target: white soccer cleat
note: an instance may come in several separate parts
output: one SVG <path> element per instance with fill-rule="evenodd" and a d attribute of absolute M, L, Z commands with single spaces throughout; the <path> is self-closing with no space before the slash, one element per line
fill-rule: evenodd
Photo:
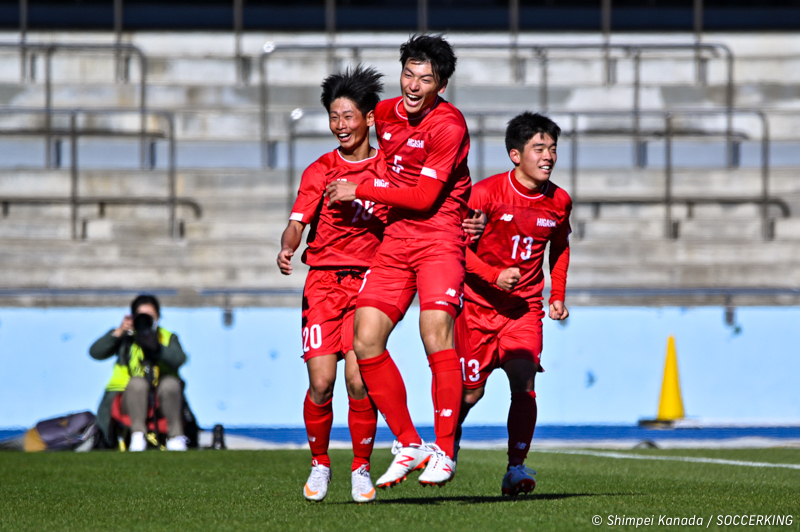
<path fill-rule="evenodd" d="M 391 451 L 395 456 L 392 463 L 386 472 L 378 480 L 376 484 L 378 488 L 384 489 L 388 487 L 392 487 L 406 480 L 408 473 L 417 469 L 423 468 L 428 461 L 431 454 L 429 449 L 423 442 L 418 445 L 412 444 L 407 447 L 402 447 L 396 440 Z"/>
<path fill-rule="evenodd" d="M 311 473 L 304 487 L 303 492 L 305 498 L 310 501 L 320 502 L 326 497 L 328 488 L 331 478 L 331 471 L 329 467 L 322 465 L 316 464 L 312 466 Z"/>
<path fill-rule="evenodd" d="M 445 453 L 437 444 L 432 444 L 428 446 L 432 453 L 425 471 L 419 476 L 419 481 L 423 486 L 434 485 L 443 486 L 454 477 L 456 469 L 456 462 L 445 454 Z"/>
<path fill-rule="evenodd" d="M 531 493 L 535 488 L 536 482 L 533 476 L 537 472 L 527 468 L 522 464 L 509 468 L 503 479 L 501 489 L 503 495 L 516 496 L 521 493 Z"/>
<path fill-rule="evenodd" d="M 360 503 L 373 502 L 376 497 L 376 491 L 372 483 L 369 471 L 366 464 L 364 464 L 352 472 L 351 479 L 351 493 L 354 501 Z"/>
<path fill-rule="evenodd" d="M 167 439 L 166 445 L 166 451 L 186 451 L 188 444 L 188 438 L 182 435 Z"/>
<path fill-rule="evenodd" d="M 128 450 L 131 452 L 141 452 L 146 450 L 147 446 L 147 442 L 145 436 L 143 432 L 133 432 L 131 435 L 130 444 Z"/>

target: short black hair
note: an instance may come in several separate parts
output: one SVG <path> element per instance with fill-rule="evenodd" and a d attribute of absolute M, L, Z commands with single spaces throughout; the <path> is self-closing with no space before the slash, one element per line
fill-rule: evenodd
<path fill-rule="evenodd" d="M 322 84 L 321 103 L 329 113 L 332 104 L 336 99 L 344 97 L 353 101 L 359 109 L 365 118 L 370 111 L 374 111 L 380 99 L 379 94 L 383 92 L 383 85 L 379 79 L 384 76 L 371 67 L 365 67 L 360 64 L 353 69 L 349 68 L 343 73 L 334 74 L 327 77 Z"/>
<path fill-rule="evenodd" d="M 521 153 L 524 149 L 525 145 L 537 134 L 548 135 L 557 143 L 561 130 L 559 126 L 549 118 L 540 114 L 525 111 L 508 122 L 505 137 L 505 143 L 508 154 L 512 149 L 516 149 Z"/>
<path fill-rule="evenodd" d="M 148 294 L 139 294 L 131 303 L 131 314 L 135 315 L 137 310 L 141 305 L 146 304 L 151 304 L 155 309 L 160 318 L 160 306 L 156 296 Z"/>
<path fill-rule="evenodd" d="M 436 81 L 440 85 L 445 85 L 455 71 L 457 59 L 451 45 L 445 40 L 441 34 L 432 35 L 424 34 L 416 34 L 400 47 L 401 56 L 400 61 L 404 68 L 409 60 L 417 62 L 430 62 Z"/>

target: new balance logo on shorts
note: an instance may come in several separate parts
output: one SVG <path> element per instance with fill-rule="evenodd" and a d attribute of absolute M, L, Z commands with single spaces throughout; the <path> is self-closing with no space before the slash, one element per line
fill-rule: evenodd
<path fill-rule="evenodd" d="M 537 221 L 537 226 L 540 227 L 556 227 L 556 224 L 557 225 L 555 220 L 546 219 L 542 218 L 538 218 Z"/>
<path fill-rule="evenodd" d="M 424 140 L 420 140 L 408 138 L 407 145 L 413 148 L 424 148 Z"/>
<path fill-rule="evenodd" d="M 388 132 L 385 132 L 383 136 L 384 139 L 386 140 L 390 140 L 392 135 Z"/>
<path fill-rule="evenodd" d="M 446 295 L 453 297 L 457 296 L 456 295 L 456 291 L 453 289 L 451 288 L 446 290 Z"/>
<path fill-rule="evenodd" d="M 505 213 L 507 214 L 503 214 L 500 218 L 501 221 L 505 221 L 509 222 L 512 221 L 513 217 L 513 214 Z"/>

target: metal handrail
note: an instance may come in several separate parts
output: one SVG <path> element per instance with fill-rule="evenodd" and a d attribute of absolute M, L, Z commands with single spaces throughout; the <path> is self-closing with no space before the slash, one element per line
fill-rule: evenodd
<path fill-rule="evenodd" d="M 761 194 L 754 198 L 722 197 L 680 198 L 673 195 L 672 140 L 678 134 L 671 125 L 675 116 L 710 116 L 728 114 L 727 110 L 692 109 L 665 111 L 638 111 L 639 116 L 661 117 L 664 121 L 664 131 L 657 134 L 664 137 L 666 146 L 665 153 L 664 194 L 662 198 L 643 197 L 613 198 L 581 198 L 578 189 L 578 172 L 577 157 L 579 136 L 619 136 L 621 131 L 605 132 L 599 131 L 579 132 L 578 117 L 634 117 L 634 111 L 574 111 L 554 112 L 553 115 L 569 115 L 572 129 L 562 128 L 562 135 L 569 138 L 571 146 L 570 193 L 575 204 L 601 205 L 606 204 L 661 204 L 665 206 L 665 234 L 671 238 L 677 237 L 671 212 L 673 204 L 680 203 L 689 205 L 709 203 L 729 205 L 734 204 L 755 204 L 761 206 L 762 234 L 765 239 L 772 239 L 772 221 L 769 215 L 769 206 L 778 206 L 783 217 L 790 217 L 790 208 L 785 201 L 769 196 L 770 161 L 770 140 L 768 119 L 762 110 L 738 109 L 731 111 L 730 115 L 749 115 L 757 117 L 761 123 Z M 302 138 L 327 138 L 330 134 L 326 132 L 297 132 L 297 124 L 302 118 L 320 112 L 316 109 L 306 112 L 293 112 L 288 121 L 289 136 L 288 147 L 287 202 L 290 209 L 296 191 L 294 149 L 295 140 Z M 478 140 L 477 148 L 481 156 L 478 174 L 483 175 L 483 152 L 486 137 L 503 137 L 506 131 L 485 128 L 485 116 L 496 116 L 497 112 L 466 113 L 467 118 L 476 118 L 480 127 L 471 129 L 470 135 Z M 726 131 L 718 136 L 727 139 L 733 138 L 733 131 Z M 633 130 L 629 135 L 642 137 L 644 133 Z M 714 137 L 713 132 L 703 137 Z"/>
<path fill-rule="evenodd" d="M 124 53 L 138 56 L 140 65 L 139 96 L 139 112 L 141 116 L 140 149 L 140 164 L 143 169 L 147 169 L 146 144 L 146 116 L 147 112 L 146 95 L 147 58 L 143 51 L 136 45 L 118 42 L 112 43 L 31 43 L 24 40 L 18 42 L 0 42 L 0 49 L 20 49 L 23 64 L 22 69 L 24 79 L 26 57 L 29 52 L 36 52 L 43 53 L 45 58 L 45 96 L 44 109 L 48 110 L 53 108 L 52 95 L 52 55 L 59 51 L 80 51 L 113 52 L 117 58 Z M 45 117 L 47 134 L 45 138 L 46 146 L 47 167 L 50 168 L 52 152 L 52 136 L 50 114 Z"/>
<path fill-rule="evenodd" d="M 71 179 L 69 199 L 64 201 L 53 198 L 41 198 L 41 201 L 28 197 L 2 197 L 0 201 L 3 205 L 3 215 L 7 214 L 7 204 L 58 203 L 67 203 L 71 205 L 72 239 L 78 239 L 78 206 L 82 204 L 132 204 L 165 205 L 169 206 L 169 234 L 174 238 L 179 236 L 176 213 L 178 204 L 191 207 L 197 217 L 201 217 L 201 209 L 197 202 L 188 198 L 178 198 L 176 190 L 176 147 L 174 113 L 158 110 L 148 110 L 145 116 L 154 116 L 164 120 L 167 125 L 167 132 L 158 134 L 168 139 L 167 175 L 168 179 L 168 193 L 166 198 L 124 198 L 102 197 L 79 197 L 78 190 L 79 169 L 78 164 L 78 137 L 96 135 L 94 131 L 88 132 L 79 130 L 77 123 L 77 115 L 121 115 L 141 112 L 137 110 L 92 108 L 54 109 L 0 107 L 0 115 L 28 114 L 48 116 L 51 120 L 53 115 L 68 116 L 70 124 L 68 129 L 71 153 L 70 175 Z M 141 131 L 134 135 L 142 135 Z M 151 133 L 147 136 L 156 136 Z"/>
<path fill-rule="evenodd" d="M 467 43 L 454 45 L 455 50 L 507 50 L 512 56 L 512 62 L 519 62 L 519 50 L 527 50 L 538 57 L 541 70 L 539 90 L 540 110 L 545 113 L 548 109 L 548 54 L 552 51 L 577 51 L 581 50 L 598 51 L 603 53 L 602 59 L 607 60 L 610 56 L 611 51 L 618 51 L 633 59 L 634 67 L 634 86 L 632 108 L 638 129 L 638 116 L 641 111 L 640 93 L 641 89 L 641 63 L 643 54 L 662 51 L 694 51 L 696 56 L 707 52 L 714 57 L 724 56 L 726 61 L 726 84 L 725 109 L 728 114 L 727 127 L 728 167 L 734 166 L 733 131 L 732 116 L 734 105 L 734 81 L 733 76 L 734 56 L 729 47 L 720 43 L 656 44 L 619 44 L 606 42 L 594 44 L 580 43 L 528 44 Z M 273 141 L 269 128 L 269 85 L 267 81 L 267 60 L 277 52 L 289 51 L 325 52 L 331 57 L 336 50 L 350 50 L 356 62 L 363 50 L 398 50 L 398 45 L 380 44 L 357 44 L 283 45 L 267 42 L 264 47 L 259 59 L 260 83 L 261 153 L 263 167 L 274 167 L 274 154 Z M 697 69 L 698 83 L 704 82 L 701 76 L 702 69 Z M 521 77 L 516 80 L 521 82 L 525 80 Z"/>

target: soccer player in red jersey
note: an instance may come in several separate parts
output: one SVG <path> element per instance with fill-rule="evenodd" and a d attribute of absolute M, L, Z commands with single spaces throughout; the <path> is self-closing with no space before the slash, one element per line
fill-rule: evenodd
<path fill-rule="evenodd" d="M 329 128 L 341 145 L 336 149 L 322 156 L 305 170 L 287 227 L 283 233 L 277 263 L 282 273 L 288 275 L 292 273 L 291 259 L 300 244 L 305 225 L 312 224 L 302 261 L 310 266 L 304 289 L 302 308 L 302 344 L 309 377 L 309 388 L 304 404 L 304 419 L 312 456 L 312 471 L 303 490 L 307 500 L 320 501 L 325 498 L 331 476 L 328 448 L 333 417 L 332 400 L 338 360 L 344 358 L 349 407 L 348 421 L 354 452 L 351 477 L 353 498 L 357 503 L 375 500 L 375 490 L 370 480 L 369 465 L 377 425 L 377 412 L 364 387 L 353 350 L 353 321 L 358 290 L 381 241 L 385 226 L 386 208 L 367 200 L 356 199 L 330 206 L 324 199 L 325 185 L 338 180 L 382 186 L 389 186 L 382 154 L 369 144 L 369 128 L 374 124 L 374 111 L 383 88 L 379 74 L 372 69 L 360 67 L 326 78 L 322 84 L 322 102 L 329 114 Z"/>
<path fill-rule="evenodd" d="M 510 120 L 504 142 L 515 169 L 485 179 L 474 186 L 469 203 L 472 208 L 482 210 L 488 217 L 486 229 L 481 239 L 467 251 L 467 270 L 464 309 L 457 319 L 455 339 L 463 373 L 464 395 L 458 427 L 459 441 L 462 424 L 469 411 L 483 396 L 487 378 L 494 369 L 502 368 L 508 376 L 511 393 L 511 404 L 508 416 L 508 467 L 502 482 L 501 493 L 514 496 L 532 491 L 535 487 L 534 472 L 524 466 L 537 419 L 537 408 L 534 384 L 536 373 L 542 371 L 540 361 L 542 346 L 542 291 L 544 286 L 543 259 L 548 241 L 551 284 L 549 303 L 549 318 L 562 321 L 570 315 L 564 303 L 569 254 L 570 215 L 572 204 L 569 195 L 549 180 L 557 159 L 556 148 L 560 128 L 547 117 L 526 112 Z"/>
<path fill-rule="evenodd" d="M 365 282 L 357 301 L 354 346 L 362 376 L 372 399 L 383 414 L 397 441 L 394 460 L 388 471 L 375 482 L 378 487 L 388 487 L 402 482 L 410 471 L 424 467 L 419 483 L 443 485 L 455 474 L 454 445 L 462 393 L 461 368 L 454 347 L 454 320 L 461 308 L 466 239 L 461 223 L 467 214 L 471 182 L 467 165 L 469 138 L 466 122 L 458 110 L 440 97 L 455 69 L 456 58 L 450 45 L 441 36 L 417 35 L 401 46 L 401 97 L 381 101 L 375 112 L 376 131 L 394 188 L 381 188 L 369 183 L 333 182 L 328 187 L 330 202 L 349 202 L 356 198 L 390 206 L 388 227 L 376 258 L 365 275 Z M 423 443 L 409 416 L 404 381 L 385 347 L 389 336 L 410 305 L 416 292 L 420 295 L 420 332 L 433 375 L 432 393 L 435 412 L 436 443 L 428 446 Z"/>

